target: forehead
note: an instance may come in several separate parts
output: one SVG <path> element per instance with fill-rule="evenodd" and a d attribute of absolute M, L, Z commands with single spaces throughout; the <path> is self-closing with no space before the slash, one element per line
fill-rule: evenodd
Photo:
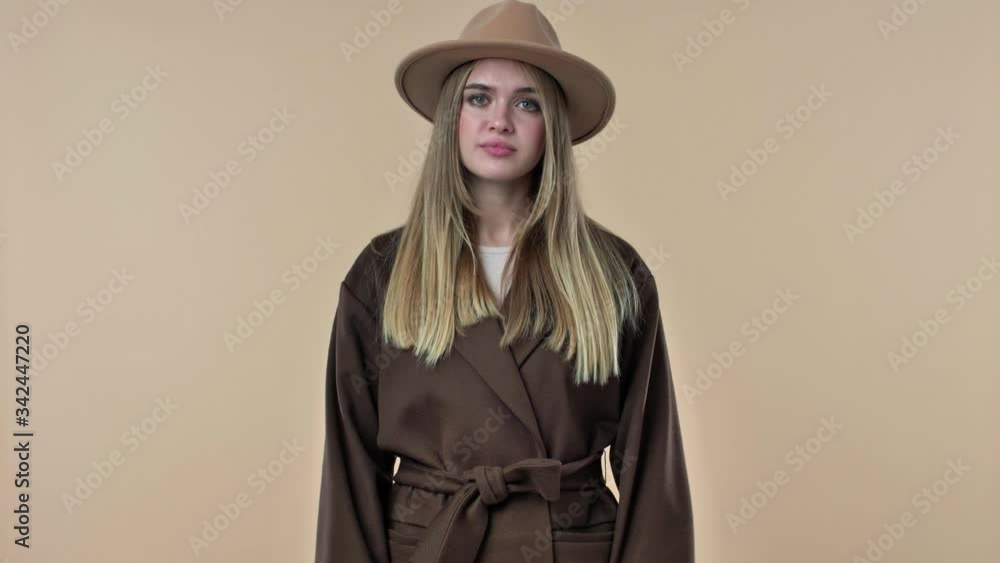
<path fill-rule="evenodd" d="M 501 89 L 512 89 L 524 86 L 537 86 L 531 75 L 522 68 L 521 63 L 510 59 L 498 58 L 487 58 L 476 61 L 467 81 L 469 83 L 475 82 L 497 87 Z"/>

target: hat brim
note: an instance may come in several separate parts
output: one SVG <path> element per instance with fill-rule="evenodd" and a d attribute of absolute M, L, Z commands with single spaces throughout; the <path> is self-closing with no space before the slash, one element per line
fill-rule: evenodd
<path fill-rule="evenodd" d="M 509 58 L 532 64 L 546 71 L 560 83 L 566 95 L 573 144 L 581 143 L 599 133 L 610 120 L 614 111 L 616 98 L 613 84 L 606 74 L 594 65 L 576 55 L 535 43 L 509 40 L 492 42 L 486 41 L 450 40 L 432 44 L 412 52 L 398 64 L 395 74 L 395 84 L 398 92 L 407 104 L 426 119 L 432 122 L 442 85 L 448 74 L 457 67 L 468 61 L 483 58 Z"/>

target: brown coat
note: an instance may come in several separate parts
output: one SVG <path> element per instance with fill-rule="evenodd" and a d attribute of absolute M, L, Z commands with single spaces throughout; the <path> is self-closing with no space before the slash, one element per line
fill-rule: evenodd
<path fill-rule="evenodd" d="M 622 376 L 605 386 L 573 384 L 572 366 L 541 344 L 543 337 L 517 341 L 509 349 L 498 347 L 503 328 L 497 318 L 486 319 L 455 336 L 454 348 L 430 371 L 411 353 L 379 342 L 380 306 L 401 227 L 375 236 L 357 258 L 341 286 L 328 357 L 326 388 L 326 435 L 319 506 L 316 563 L 530 563 L 690 563 L 694 561 L 692 506 L 656 282 L 633 246 L 616 237 L 640 288 L 643 318 L 638 332 L 622 330 Z M 618 502 L 606 486 L 600 457 L 608 444 L 612 446 L 611 471 L 621 494 Z M 391 474 L 398 456 L 399 472 Z"/>

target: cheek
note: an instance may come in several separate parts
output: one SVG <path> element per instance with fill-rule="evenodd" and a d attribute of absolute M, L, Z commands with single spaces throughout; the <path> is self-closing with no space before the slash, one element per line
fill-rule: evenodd
<path fill-rule="evenodd" d="M 467 150 L 471 150 L 475 145 L 481 135 L 481 123 L 473 117 L 460 117 L 458 125 L 459 137 L 459 145 Z"/>
<path fill-rule="evenodd" d="M 540 119 L 539 121 L 530 125 L 527 130 L 527 137 L 532 146 L 535 148 L 535 152 L 540 154 L 544 150 L 545 136 L 545 130 L 544 123 Z"/>

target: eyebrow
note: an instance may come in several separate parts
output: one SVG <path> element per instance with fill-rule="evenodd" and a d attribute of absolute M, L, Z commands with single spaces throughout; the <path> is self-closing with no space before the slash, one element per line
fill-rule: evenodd
<path fill-rule="evenodd" d="M 496 91 L 494 87 L 485 84 L 477 83 L 470 83 L 465 86 L 465 89 L 475 89 L 490 92 Z M 535 88 L 528 86 L 523 86 L 514 90 L 514 93 L 519 93 L 523 92 L 532 93 L 537 93 L 537 90 Z"/>

